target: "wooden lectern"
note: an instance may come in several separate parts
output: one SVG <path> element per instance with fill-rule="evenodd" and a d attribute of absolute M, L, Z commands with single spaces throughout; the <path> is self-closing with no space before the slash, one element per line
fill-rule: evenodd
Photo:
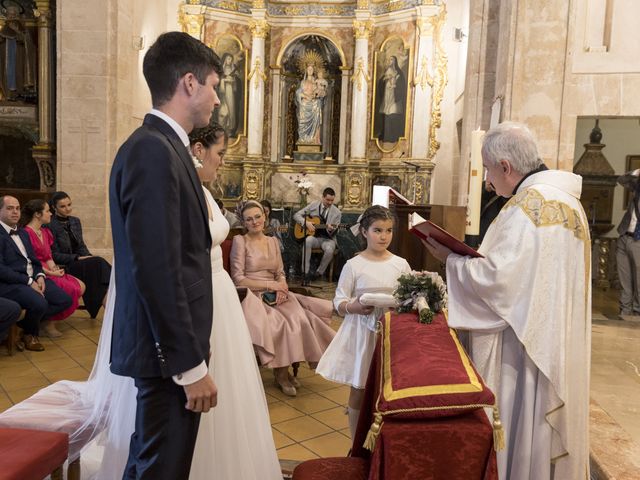
<path fill-rule="evenodd" d="M 461 206 L 429 205 L 406 205 L 397 203 L 389 205 L 389 209 L 395 214 L 397 221 L 396 227 L 389 251 L 407 260 L 413 270 L 420 270 L 437 271 L 444 279 L 445 273 L 445 267 L 428 252 L 418 237 L 408 232 L 408 220 L 409 214 L 416 212 L 425 219 L 431 221 L 446 230 L 459 240 L 464 241 L 465 233 L 466 211 L 465 207 Z"/>

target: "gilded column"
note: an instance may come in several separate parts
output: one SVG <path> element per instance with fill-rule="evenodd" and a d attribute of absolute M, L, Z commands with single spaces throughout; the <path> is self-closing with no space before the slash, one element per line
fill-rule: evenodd
<path fill-rule="evenodd" d="M 38 104 L 39 126 L 39 141 L 33 148 L 32 155 L 38 166 L 40 175 L 40 190 L 45 191 L 52 191 L 55 187 L 55 142 L 54 125 L 55 113 L 53 108 L 54 90 L 53 74 L 52 70 L 55 60 L 52 50 L 52 13 L 49 0 L 36 0 L 36 9 L 35 14 L 37 18 L 38 34 Z"/>
<path fill-rule="evenodd" d="M 265 44 L 265 40 L 269 30 L 269 26 L 265 17 L 265 11 L 253 9 L 254 18 L 249 21 L 249 25 L 252 35 L 252 48 L 250 64 L 251 69 L 248 78 L 249 101 L 248 110 L 248 138 L 247 155 L 255 157 L 262 156 L 264 104 L 266 75 Z"/>
<path fill-rule="evenodd" d="M 182 26 L 182 31 L 187 33 L 195 38 L 199 40 L 203 40 L 203 29 L 205 17 L 206 6 L 200 5 L 190 0 L 190 3 L 181 5 L 178 16 L 178 23 Z"/>
<path fill-rule="evenodd" d="M 368 93 L 371 80 L 369 73 L 368 51 L 369 38 L 373 28 L 373 23 L 368 12 L 356 11 L 356 19 L 353 23 L 354 33 L 356 39 L 353 70 L 351 81 L 352 87 L 351 142 L 351 162 L 363 162 L 366 158 L 367 132 L 367 115 Z"/>

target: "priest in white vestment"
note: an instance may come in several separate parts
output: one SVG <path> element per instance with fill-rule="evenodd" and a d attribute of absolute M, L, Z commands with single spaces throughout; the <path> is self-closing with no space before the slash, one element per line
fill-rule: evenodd
<path fill-rule="evenodd" d="M 511 197 L 489 228 L 479 250 L 484 259 L 457 255 L 431 238 L 425 244 L 431 253 L 446 264 L 449 305 L 449 326 L 468 331 L 470 353 L 479 371 L 496 395 L 505 432 L 506 448 L 498 453 L 499 478 L 515 480 L 589 480 L 588 420 L 591 331 L 590 243 L 587 220 L 580 201 L 582 178 L 574 173 L 547 169 L 539 158 L 533 136 L 526 126 L 507 121 L 486 133 L 481 153 L 488 180 L 500 196 Z"/>

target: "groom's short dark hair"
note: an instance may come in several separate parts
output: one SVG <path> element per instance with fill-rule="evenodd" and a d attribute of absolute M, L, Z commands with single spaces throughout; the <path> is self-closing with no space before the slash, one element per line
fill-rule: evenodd
<path fill-rule="evenodd" d="M 329 187 L 328 187 L 323 190 L 322 197 L 325 197 L 329 195 L 331 196 L 335 196 L 335 192 L 333 188 Z"/>
<path fill-rule="evenodd" d="M 151 93 L 153 107 L 161 106 L 171 100 L 175 92 L 179 80 L 188 73 L 193 73 L 200 84 L 205 84 L 206 79 L 213 71 L 222 76 L 222 67 L 221 62 L 217 54 L 203 43 L 186 33 L 180 32 L 168 32 L 159 36 L 155 42 L 146 53 L 143 62 L 143 73 Z"/>

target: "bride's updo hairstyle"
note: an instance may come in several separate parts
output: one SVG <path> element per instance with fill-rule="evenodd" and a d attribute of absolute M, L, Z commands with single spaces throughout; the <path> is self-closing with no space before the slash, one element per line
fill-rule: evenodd
<path fill-rule="evenodd" d="M 374 205 L 367 208 L 361 217 L 359 221 L 360 225 L 360 233 L 367 231 L 370 226 L 375 222 L 379 220 L 391 220 L 395 223 L 395 219 L 392 213 L 389 209 L 379 205 Z"/>
<path fill-rule="evenodd" d="M 222 136 L 224 138 L 224 142 L 228 142 L 228 136 L 225 130 L 221 125 L 214 121 L 211 121 L 209 125 L 205 127 L 195 129 L 188 135 L 191 147 L 197 143 L 201 143 L 206 150 L 218 142 Z"/>
<path fill-rule="evenodd" d="M 247 200 L 239 203 L 236 209 L 236 215 L 240 218 L 243 223 L 244 221 L 244 217 L 243 215 L 246 210 L 253 208 L 259 208 L 264 215 L 264 207 L 258 201 L 254 200 Z"/>

